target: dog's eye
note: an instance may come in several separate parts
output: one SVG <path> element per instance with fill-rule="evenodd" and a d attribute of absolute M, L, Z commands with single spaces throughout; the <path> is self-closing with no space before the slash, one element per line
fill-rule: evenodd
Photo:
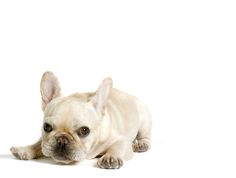
<path fill-rule="evenodd" d="M 49 133 L 50 132 L 53 130 L 52 126 L 50 124 L 46 123 L 44 123 L 43 127 L 45 132 Z"/>
<path fill-rule="evenodd" d="M 90 129 L 89 128 L 84 126 L 85 127 L 80 127 L 78 131 L 79 132 L 77 132 L 80 137 L 85 137 L 89 135 L 90 131 Z"/>

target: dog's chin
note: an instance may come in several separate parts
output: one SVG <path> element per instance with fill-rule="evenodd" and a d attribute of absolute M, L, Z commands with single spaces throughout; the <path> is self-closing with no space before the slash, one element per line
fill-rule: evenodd
<path fill-rule="evenodd" d="M 55 162 L 65 164 L 74 164 L 74 163 L 82 161 L 84 159 L 85 155 L 81 154 L 77 154 L 73 153 L 69 154 L 57 153 L 55 153 L 50 156 Z"/>
<path fill-rule="evenodd" d="M 67 164 L 73 164 L 79 161 L 71 159 L 66 156 L 58 155 L 54 155 L 52 156 L 51 156 L 54 161 L 58 163 Z"/>
<path fill-rule="evenodd" d="M 42 147 L 42 151 L 43 155 L 47 157 L 51 157 L 55 162 L 65 164 L 71 164 L 82 161 L 83 160 L 86 158 L 86 153 L 82 150 L 79 151 L 75 150 L 65 150 L 61 151 L 59 148 L 59 150 L 54 146 L 48 146 L 47 144 L 43 144 Z"/>

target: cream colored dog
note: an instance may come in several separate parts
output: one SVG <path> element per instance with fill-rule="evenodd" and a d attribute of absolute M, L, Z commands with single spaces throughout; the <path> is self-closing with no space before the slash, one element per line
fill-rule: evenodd
<path fill-rule="evenodd" d="M 103 80 L 96 92 L 92 93 L 78 93 L 65 97 L 60 97 L 60 88 L 58 80 L 52 72 L 45 72 L 41 80 L 42 108 L 44 112 L 44 120 L 42 130 L 42 137 L 38 142 L 32 145 L 24 147 L 12 147 L 11 151 L 16 158 L 25 160 L 34 159 L 44 156 L 53 158 L 57 162 L 66 163 L 79 162 L 85 159 L 90 159 L 100 156 L 96 164 L 101 168 L 112 169 L 119 168 L 123 165 L 123 161 L 132 158 L 133 152 L 146 152 L 150 147 L 151 122 L 149 113 L 146 107 L 135 97 L 113 88 L 112 87 L 112 78 L 107 78 Z"/>

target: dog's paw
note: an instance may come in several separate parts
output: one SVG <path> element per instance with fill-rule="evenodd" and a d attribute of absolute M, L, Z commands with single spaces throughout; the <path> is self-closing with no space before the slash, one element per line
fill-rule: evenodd
<path fill-rule="evenodd" d="M 32 159 L 32 157 L 30 153 L 31 152 L 28 152 L 26 148 L 22 147 L 12 147 L 10 150 L 14 156 L 18 159 L 23 160 L 27 160 Z"/>
<path fill-rule="evenodd" d="M 108 155 L 106 155 L 102 156 L 102 157 L 98 159 L 97 164 L 99 168 L 108 169 L 118 169 L 123 166 L 123 162 L 122 159 L 118 158 Z"/>
<path fill-rule="evenodd" d="M 134 152 L 147 152 L 145 151 L 149 150 L 150 146 L 150 144 L 144 140 L 140 139 L 142 140 L 137 140 L 133 143 L 132 147 Z"/>

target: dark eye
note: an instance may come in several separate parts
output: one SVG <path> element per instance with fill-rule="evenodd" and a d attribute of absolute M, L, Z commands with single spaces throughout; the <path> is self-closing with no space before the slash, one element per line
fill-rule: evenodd
<path fill-rule="evenodd" d="M 85 137 L 89 135 L 90 131 L 90 129 L 89 128 L 84 126 L 85 127 L 80 127 L 78 131 L 79 132 L 77 132 L 80 137 Z"/>
<path fill-rule="evenodd" d="M 44 123 L 43 127 L 44 131 L 48 133 L 52 131 L 53 129 L 51 125 L 47 123 Z"/>

